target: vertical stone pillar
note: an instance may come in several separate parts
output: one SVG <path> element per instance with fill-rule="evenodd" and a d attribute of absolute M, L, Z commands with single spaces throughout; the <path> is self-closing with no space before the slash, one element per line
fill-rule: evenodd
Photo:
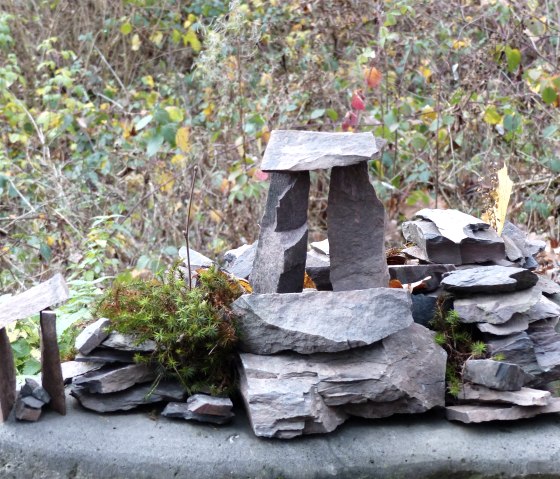
<path fill-rule="evenodd" d="M 4 422 L 8 417 L 16 399 L 16 373 L 11 345 L 5 328 L 1 328 L 0 331 L 0 423 Z"/>
<path fill-rule="evenodd" d="M 327 214 L 330 261 L 330 278 L 334 291 L 388 287 L 389 277 L 384 245 L 385 225 L 385 214 L 383 205 L 377 197 L 374 189 L 369 180 L 366 161 L 354 165 L 332 168 L 328 201 Z"/>
<path fill-rule="evenodd" d="M 40 312 L 40 331 L 42 374 L 42 386 L 48 392 L 51 397 L 50 407 L 62 415 L 66 415 L 66 404 L 63 378 L 56 332 L 56 314 L 52 311 L 44 310 Z"/>
<path fill-rule="evenodd" d="M 310 180 L 309 171 L 293 172 L 275 172 L 271 173 L 270 185 L 264 214 L 262 219 L 256 255 L 250 280 L 255 293 L 289 293 L 302 291 L 304 278 L 308 236 L 307 215 Z"/>

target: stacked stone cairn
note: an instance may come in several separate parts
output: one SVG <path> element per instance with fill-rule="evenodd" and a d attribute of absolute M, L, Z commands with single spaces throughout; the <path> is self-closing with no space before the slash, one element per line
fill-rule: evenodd
<path fill-rule="evenodd" d="M 241 296 L 233 305 L 233 311 L 238 315 L 241 341 L 240 366 L 241 391 L 253 430 L 257 436 L 284 438 L 332 431 L 349 417 L 379 418 L 398 413 L 419 413 L 444 404 L 446 352 L 434 342 L 432 332 L 413 321 L 410 295 L 406 290 L 388 288 L 389 277 L 384 248 L 384 209 L 369 181 L 367 162 L 380 151 L 372 133 L 321 133 L 302 131 L 273 131 L 263 160 L 262 169 L 271 173 L 269 192 L 257 246 L 235 250 L 226 255 L 226 267 L 243 274 L 248 273 L 239 266 L 242 258 L 246 262 L 255 255 L 250 280 L 254 293 Z M 308 261 L 308 236 L 307 217 L 310 170 L 331 168 L 328 208 L 329 271 L 327 279 L 331 290 L 303 290 L 304 275 Z"/>

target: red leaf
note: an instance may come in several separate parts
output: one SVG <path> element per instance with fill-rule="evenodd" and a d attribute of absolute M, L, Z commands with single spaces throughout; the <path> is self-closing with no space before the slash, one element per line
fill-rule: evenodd
<path fill-rule="evenodd" d="M 345 115 L 342 124 L 342 130 L 344 131 L 348 131 L 351 127 L 355 127 L 358 123 L 358 116 L 352 111 L 348 111 Z"/>
<path fill-rule="evenodd" d="M 352 96 L 351 105 L 352 109 L 360 111 L 365 109 L 365 98 L 363 94 L 362 90 L 355 90 Z"/>

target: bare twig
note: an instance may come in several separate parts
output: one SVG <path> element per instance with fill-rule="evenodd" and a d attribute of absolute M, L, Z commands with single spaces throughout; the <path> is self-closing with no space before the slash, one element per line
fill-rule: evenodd
<path fill-rule="evenodd" d="M 190 256 L 190 251 L 189 236 L 191 213 L 193 200 L 193 196 L 196 177 L 196 175 L 199 167 L 194 166 L 192 173 L 191 187 L 190 192 L 189 202 L 187 214 L 186 229 L 183 234 L 185 238 L 186 244 L 187 256 L 188 278 L 189 290 L 192 290 L 192 278 Z"/>

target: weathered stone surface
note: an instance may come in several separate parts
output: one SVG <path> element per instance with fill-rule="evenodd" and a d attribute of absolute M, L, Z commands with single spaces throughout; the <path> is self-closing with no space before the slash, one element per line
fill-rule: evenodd
<path fill-rule="evenodd" d="M 505 362 L 516 364 L 522 368 L 526 374 L 530 375 L 524 385 L 527 386 L 536 387 L 539 382 L 537 378 L 541 375 L 542 371 L 536 360 L 533 341 L 526 332 L 522 332 L 501 338 L 487 338 L 486 343 L 489 351 L 493 356 L 498 355 L 503 356 Z"/>
<path fill-rule="evenodd" d="M 28 406 L 19 396 L 16 404 L 15 411 L 15 415 L 16 419 L 21 421 L 36 422 L 40 418 L 42 411 L 41 407 L 35 408 Z"/>
<path fill-rule="evenodd" d="M 97 347 L 108 337 L 109 333 L 110 320 L 106 318 L 101 318 L 89 325 L 77 336 L 75 343 L 76 350 L 85 355 L 89 354 L 93 349 Z"/>
<path fill-rule="evenodd" d="M 210 267 L 214 263 L 211 259 L 192 249 L 188 249 L 189 260 L 190 259 L 191 270 L 198 268 L 205 267 Z M 185 266 L 188 266 L 187 259 L 187 248 L 184 246 L 179 249 L 178 255 L 182 259 Z"/>
<path fill-rule="evenodd" d="M 473 295 L 467 298 L 454 299 L 454 308 L 460 316 L 462 322 L 467 323 L 471 323 L 486 322 L 492 324 L 503 324 L 510 320 L 514 314 L 526 312 L 533 306 L 539 302 L 542 296 L 541 292 L 535 288 L 510 293 L 496 294 L 479 294 Z"/>
<path fill-rule="evenodd" d="M 193 413 L 204 415 L 221 416 L 229 416 L 233 407 L 233 404 L 230 398 L 226 397 L 215 397 L 204 394 L 196 394 L 189 397 L 186 404 Z"/>
<path fill-rule="evenodd" d="M 538 277 L 538 281 L 536 287 L 540 289 L 544 295 L 551 296 L 560 293 L 560 284 L 544 276 L 539 274 Z"/>
<path fill-rule="evenodd" d="M 223 258 L 224 264 L 224 268 L 236 277 L 243 279 L 248 279 L 252 271 L 257 249 L 257 242 L 250 245 L 244 245 L 238 248 L 229 251 L 225 253 Z"/>
<path fill-rule="evenodd" d="M 335 354 L 328 353 L 305 356 L 292 353 L 269 356 L 261 356 L 245 353 L 241 353 L 241 389 L 254 432 L 257 436 L 287 438 L 300 435 L 332 431 L 351 414 L 367 417 L 384 417 L 397 412 L 421 412 L 444 404 L 446 353 L 433 341 L 433 333 L 420 325 L 414 324 L 404 330 L 394 334 L 371 346 Z"/>
<path fill-rule="evenodd" d="M 0 328 L 0 423 L 4 422 L 10 414 L 16 400 L 16 372 L 11 345 L 5 328 Z"/>
<path fill-rule="evenodd" d="M 535 355 L 538 365 L 544 372 L 549 373 L 547 377 L 549 381 L 560 379 L 560 334 L 554 330 L 558 320 L 542 320 L 531 324 L 528 330 L 528 334 L 534 346 Z M 555 377 L 550 377 L 552 372 Z"/>
<path fill-rule="evenodd" d="M 84 388 L 76 387 L 72 388 L 70 394 L 76 398 L 83 407 L 99 412 L 108 412 L 133 409 L 141 405 L 150 404 L 165 401 L 182 401 L 186 394 L 182 386 L 178 382 L 163 381 L 152 391 L 152 384 L 138 385 L 124 391 L 108 394 L 96 394 L 88 393 Z"/>
<path fill-rule="evenodd" d="M 17 401 L 21 401 L 25 406 L 35 409 L 41 409 L 45 404 L 44 402 L 32 396 L 20 396 Z"/>
<path fill-rule="evenodd" d="M 451 272 L 445 275 L 441 281 L 443 288 L 448 291 L 456 293 L 487 293 L 492 294 L 510 292 L 524 290 L 532 287 L 538 282 L 538 276 L 530 271 L 523 268 L 518 268 L 499 266 L 481 266 Z"/>
<path fill-rule="evenodd" d="M 382 287 L 388 286 L 389 278 L 384 245 L 385 235 L 385 214 L 383 205 L 376 195 L 373 187 L 370 183 L 366 161 L 356 165 L 344 167 L 333 167 L 331 174 L 327 211 L 330 265 L 330 278 L 334 291 L 341 291 Z"/>
<path fill-rule="evenodd" d="M 280 173 L 276 172 L 271 174 L 270 186 L 265 211 L 261 223 L 261 227 L 256 254 L 250 279 L 254 293 L 280 293 L 301 292 L 303 288 L 308 234 L 307 219 L 308 198 L 310 181 L 308 172 L 294 173 Z"/>
<path fill-rule="evenodd" d="M 533 417 L 540 414 L 560 412 L 560 398 L 551 398 L 548 404 L 544 406 L 535 406 L 531 407 L 517 406 L 506 407 L 500 406 L 486 406 L 472 405 L 450 406 L 446 407 L 446 416 L 448 420 L 458 421 L 465 423 L 477 423 L 498 420 L 514 420 Z"/>
<path fill-rule="evenodd" d="M 243 295 L 233 303 L 232 309 L 239 316 L 238 323 L 241 341 L 240 346 L 244 351 L 259 354 L 269 354 L 289 350 L 304 354 L 320 352 L 335 352 L 372 344 L 412 324 L 411 301 L 407 291 L 400 289 L 376 288 L 372 289 L 335 292 L 311 290 L 298 294 Z"/>
<path fill-rule="evenodd" d="M 514 240 L 508 236 L 502 234 L 502 238 L 504 241 L 505 250 L 506 258 L 510 261 L 515 262 L 519 262 L 523 264 L 525 262 L 524 258 L 524 254 L 522 250 L 518 248 Z"/>
<path fill-rule="evenodd" d="M 539 301 L 532 306 L 527 311 L 518 314 L 525 319 L 530 323 L 541 320 L 553 318 L 558 318 L 560 315 L 560 306 L 544 296 L 540 296 Z"/>
<path fill-rule="evenodd" d="M 273 130 L 266 149 L 261 167 L 262 171 L 305 171 L 352 165 L 369 160 L 380 151 L 372 133 L 342 133 L 320 132 L 293 130 Z"/>
<path fill-rule="evenodd" d="M 54 312 L 50 311 L 41 311 L 40 316 L 40 339 L 41 357 L 42 387 L 47 391 L 51 398 L 49 407 L 62 415 L 66 415 L 66 399 L 60 359 L 60 354 L 57 340 L 56 327 L 56 316 Z"/>
<path fill-rule="evenodd" d="M 105 363 L 90 362 L 72 361 L 66 361 L 61 364 L 63 379 L 65 384 L 69 384 L 74 377 L 80 376 L 88 372 L 97 370 L 103 367 Z"/>
<path fill-rule="evenodd" d="M 529 324 L 528 320 L 521 314 L 517 313 L 512 316 L 512 318 L 506 322 L 502 324 L 478 323 L 476 324 L 479 330 L 484 333 L 488 333 L 497 336 L 508 336 L 512 334 L 524 331 L 528 328 Z"/>
<path fill-rule="evenodd" d="M 463 376 L 464 380 L 490 388 L 502 391 L 517 391 L 522 388 L 526 380 L 526 376 L 524 372 L 518 365 L 501 361 L 496 361 L 489 359 L 476 360 L 472 359 L 466 361 L 464 365 Z"/>
<path fill-rule="evenodd" d="M 436 309 L 437 299 L 437 295 L 411 294 L 412 304 L 412 315 L 414 322 L 422 325 L 428 327 L 430 322 L 434 317 Z"/>
<path fill-rule="evenodd" d="M 21 387 L 20 394 L 23 397 L 33 397 L 40 401 L 44 405 L 50 402 L 51 398 L 48 392 L 36 381 L 30 378 L 26 378 L 23 386 Z"/>
<path fill-rule="evenodd" d="M 100 370 L 91 372 L 74 379 L 73 384 L 77 386 L 82 387 L 91 393 L 107 394 L 125 390 L 136 384 L 152 381 L 156 378 L 157 374 L 153 368 L 145 364 L 134 364 L 130 365 L 117 367 L 107 367 Z"/>
<path fill-rule="evenodd" d="M 170 418 L 178 418 L 188 420 L 193 420 L 199 422 L 215 424 L 225 424 L 231 421 L 234 415 L 231 411 L 229 413 L 222 415 L 202 414 L 193 412 L 187 403 L 172 402 L 167 404 L 165 408 L 162 412 L 162 416 Z"/>
<path fill-rule="evenodd" d="M 134 354 L 139 354 L 131 351 L 125 351 L 97 348 L 87 355 L 77 354 L 75 357 L 75 361 L 82 362 L 107 363 L 113 363 L 117 362 L 124 363 L 134 363 Z"/>
<path fill-rule="evenodd" d="M 306 272 L 313 281 L 319 291 L 332 291 L 332 285 L 330 279 L 330 260 L 327 255 L 319 253 L 315 250 L 307 251 L 306 266 Z"/>
<path fill-rule="evenodd" d="M 484 262 L 505 259 L 505 247 L 503 241 L 494 230 L 489 229 L 489 225 L 474 217 L 456 210 L 423 209 L 416 213 L 415 217 L 420 219 L 403 223 L 402 230 L 406 240 L 414 242 L 429 261 L 437 263 L 467 264 Z"/>
<path fill-rule="evenodd" d="M 137 338 L 132 335 L 126 335 L 113 331 L 108 336 L 101 344 L 102 347 L 125 351 L 144 352 L 151 352 L 155 351 L 156 347 L 155 341 L 149 340 L 139 343 Z"/>
<path fill-rule="evenodd" d="M 521 258 L 514 260 L 510 257 L 514 257 L 518 255 L 517 251 L 510 246 L 506 251 L 510 260 L 515 261 L 522 267 L 528 269 L 535 269 L 538 265 L 533 256 L 545 249 L 545 243 L 542 241 L 528 239 L 526 233 L 510 222 L 505 222 L 502 235 L 506 244 L 506 248 L 513 243 L 514 247 L 521 252 Z"/>
<path fill-rule="evenodd" d="M 467 383 L 462 385 L 458 398 L 467 401 L 474 401 L 494 403 L 504 403 L 522 406 L 542 406 L 547 405 L 551 397 L 551 393 L 547 391 L 522 387 L 519 391 L 500 391 L 479 385 L 469 384 Z"/>
<path fill-rule="evenodd" d="M 61 274 L 57 274 L 49 280 L 31 288 L 24 292 L 7 299 L 0 303 L 0 329 L 14 321 L 26 318 L 43 310 L 63 303 L 69 298 L 69 292 L 65 280 Z"/>
<path fill-rule="evenodd" d="M 425 287 L 422 291 L 429 292 L 436 290 L 439 286 L 441 282 L 442 276 L 446 273 L 457 270 L 454 264 L 420 264 L 418 265 L 391 265 L 388 267 L 391 280 L 392 279 L 397 279 L 403 284 L 409 284 L 424 280 Z"/>

